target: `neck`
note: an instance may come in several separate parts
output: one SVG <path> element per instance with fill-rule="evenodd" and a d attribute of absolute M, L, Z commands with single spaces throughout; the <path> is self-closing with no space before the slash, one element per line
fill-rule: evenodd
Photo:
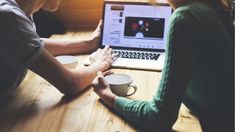
<path fill-rule="evenodd" d="M 25 13 L 28 17 L 30 16 L 35 12 L 39 10 L 39 7 L 37 7 L 35 2 L 33 2 L 37 0 L 15 0 L 19 6 Z"/>

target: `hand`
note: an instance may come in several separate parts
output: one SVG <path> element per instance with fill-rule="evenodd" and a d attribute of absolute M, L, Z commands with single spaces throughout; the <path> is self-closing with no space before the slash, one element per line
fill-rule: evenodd
<path fill-rule="evenodd" d="M 98 25 L 94 31 L 92 32 L 91 37 L 87 42 L 88 44 L 89 42 L 90 47 L 92 47 L 91 51 L 93 51 L 99 47 L 98 43 L 99 45 L 99 42 L 101 33 L 102 21 L 103 20 L 100 20 Z"/>
<path fill-rule="evenodd" d="M 90 62 L 91 60 L 92 65 L 103 66 L 101 69 L 101 71 L 107 70 L 111 65 L 113 61 L 113 59 L 115 56 L 116 55 L 112 55 L 112 49 L 108 47 L 110 46 L 105 46 L 105 48 L 103 49 L 96 49 L 98 50 L 94 52 L 89 56 Z"/>
<path fill-rule="evenodd" d="M 103 73 L 99 71 L 97 74 L 97 77 L 93 80 L 92 85 L 94 89 L 94 91 L 104 102 L 104 103 L 110 107 L 113 107 L 116 99 L 118 97 L 113 93 L 112 92 L 110 88 L 110 86 L 108 83 L 104 78 L 104 75 L 102 74 Z M 110 72 L 107 72 L 103 74 L 106 74 L 105 75 L 110 74 Z"/>

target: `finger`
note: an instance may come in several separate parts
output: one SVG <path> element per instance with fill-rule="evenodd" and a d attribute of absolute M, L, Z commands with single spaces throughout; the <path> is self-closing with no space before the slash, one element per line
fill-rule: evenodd
<path fill-rule="evenodd" d="M 101 87 L 100 86 L 98 79 L 98 78 L 103 77 L 103 75 L 101 71 L 98 71 L 97 74 L 97 76 L 93 81 L 91 85 L 95 88 Z"/>
<path fill-rule="evenodd" d="M 97 72 L 98 76 L 98 84 L 102 86 L 103 87 L 107 86 L 108 84 L 104 77 L 104 74 L 100 71 Z M 111 75 L 111 70 L 110 73 Z"/>
<path fill-rule="evenodd" d="M 94 88 L 98 87 L 98 77 L 96 77 L 92 82 L 92 84 L 91 84 Z"/>
<path fill-rule="evenodd" d="M 104 21 L 101 19 L 100 18 L 99 23 L 102 23 Z"/>
<path fill-rule="evenodd" d="M 116 53 L 115 53 L 113 54 L 112 55 L 112 59 L 113 61 L 117 60 L 118 57 L 119 59 L 120 55 Z"/>
<path fill-rule="evenodd" d="M 103 50 L 99 48 L 94 52 L 93 52 L 95 55 L 96 57 L 99 53 L 100 55 L 100 52 Z"/>
<path fill-rule="evenodd" d="M 94 88 L 98 88 L 99 87 L 98 80 L 97 80 L 93 82 L 92 82 L 91 86 Z"/>
<path fill-rule="evenodd" d="M 103 22 L 102 18 L 99 22 L 98 27 L 101 27 L 103 24 Z"/>
<path fill-rule="evenodd" d="M 101 20 L 100 20 L 95 30 L 96 31 L 100 31 L 103 24 L 102 25 L 103 21 Z"/>
<path fill-rule="evenodd" d="M 101 53 L 102 51 L 103 50 L 99 48 L 98 50 L 97 48 L 97 53 Z"/>
<path fill-rule="evenodd" d="M 110 70 L 107 71 L 103 72 L 103 75 L 106 76 L 107 76 L 115 73 Z"/>
<path fill-rule="evenodd" d="M 98 77 L 98 84 L 103 88 L 105 88 L 106 85 L 104 77 Z"/>
<path fill-rule="evenodd" d="M 91 56 L 89 56 L 89 60 L 91 63 L 95 62 L 95 59 Z"/>
<path fill-rule="evenodd" d="M 109 48 L 108 50 L 108 54 L 110 54 L 111 56 L 112 52 L 112 48 Z"/>
<path fill-rule="evenodd" d="M 109 45 L 106 45 L 103 50 L 103 52 L 107 52 L 109 48 Z"/>
<path fill-rule="evenodd" d="M 113 53 L 112 56 L 114 58 L 118 58 L 120 55 L 117 53 Z"/>

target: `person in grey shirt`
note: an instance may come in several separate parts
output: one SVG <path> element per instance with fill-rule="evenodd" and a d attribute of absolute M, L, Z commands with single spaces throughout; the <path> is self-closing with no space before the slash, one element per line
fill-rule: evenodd
<path fill-rule="evenodd" d="M 93 63 L 88 67 L 81 69 L 71 70 L 64 67 L 53 57 L 57 55 L 87 53 L 96 50 L 98 47 L 97 43 L 100 35 L 100 28 L 101 24 L 99 24 L 97 28 L 92 34 L 90 39 L 82 41 L 83 40 L 76 40 L 68 42 L 64 42 L 47 39 L 42 39 L 37 35 L 35 25 L 31 15 L 41 8 L 47 11 L 55 11 L 58 7 L 60 3 L 60 0 L 0 0 L 0 63 L 0 101 L 12 92 L 18 86 L 25 76 L 27 69 L 31 70 L 45 79 L 63 93 L 72 95 L 77 93 L 85 88 L 89 85 L 96 75 L 97 71 L 104 71 L 108 69 L 112 62 L 112 54 L 111 56 L 112 49 L 108 47 L 93 53 L 92 57 Z"/>

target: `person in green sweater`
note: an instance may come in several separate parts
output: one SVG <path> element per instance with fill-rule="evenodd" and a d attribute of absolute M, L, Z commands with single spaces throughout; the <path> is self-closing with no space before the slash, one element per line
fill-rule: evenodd
<path fill-rule="evenodd" d="M 117 96 L 111 92 L 109 84 L 105 81 L 102 73 L 98 71 L 98 76 L 94 79 L 92 84 L 95 92 L 99 95 L 105 104 L 134 125 L 145 131 L 157 131 L 162 132 L 171 131 L 172 126 L 176 120 L 182 102 L 189 108 L 192 113 L 198 117 L 204 132 L 233 132 L 234 126 L 234 58 L 234 33 L 233 35 L 234 27 L 232 17 L 231 0 L 167 0 L 174 11 L 171 17 L 169 26 L 165 64 L 160 82 L 159 87 L 151 101 L 145 101 L 133 100 Z"/>

